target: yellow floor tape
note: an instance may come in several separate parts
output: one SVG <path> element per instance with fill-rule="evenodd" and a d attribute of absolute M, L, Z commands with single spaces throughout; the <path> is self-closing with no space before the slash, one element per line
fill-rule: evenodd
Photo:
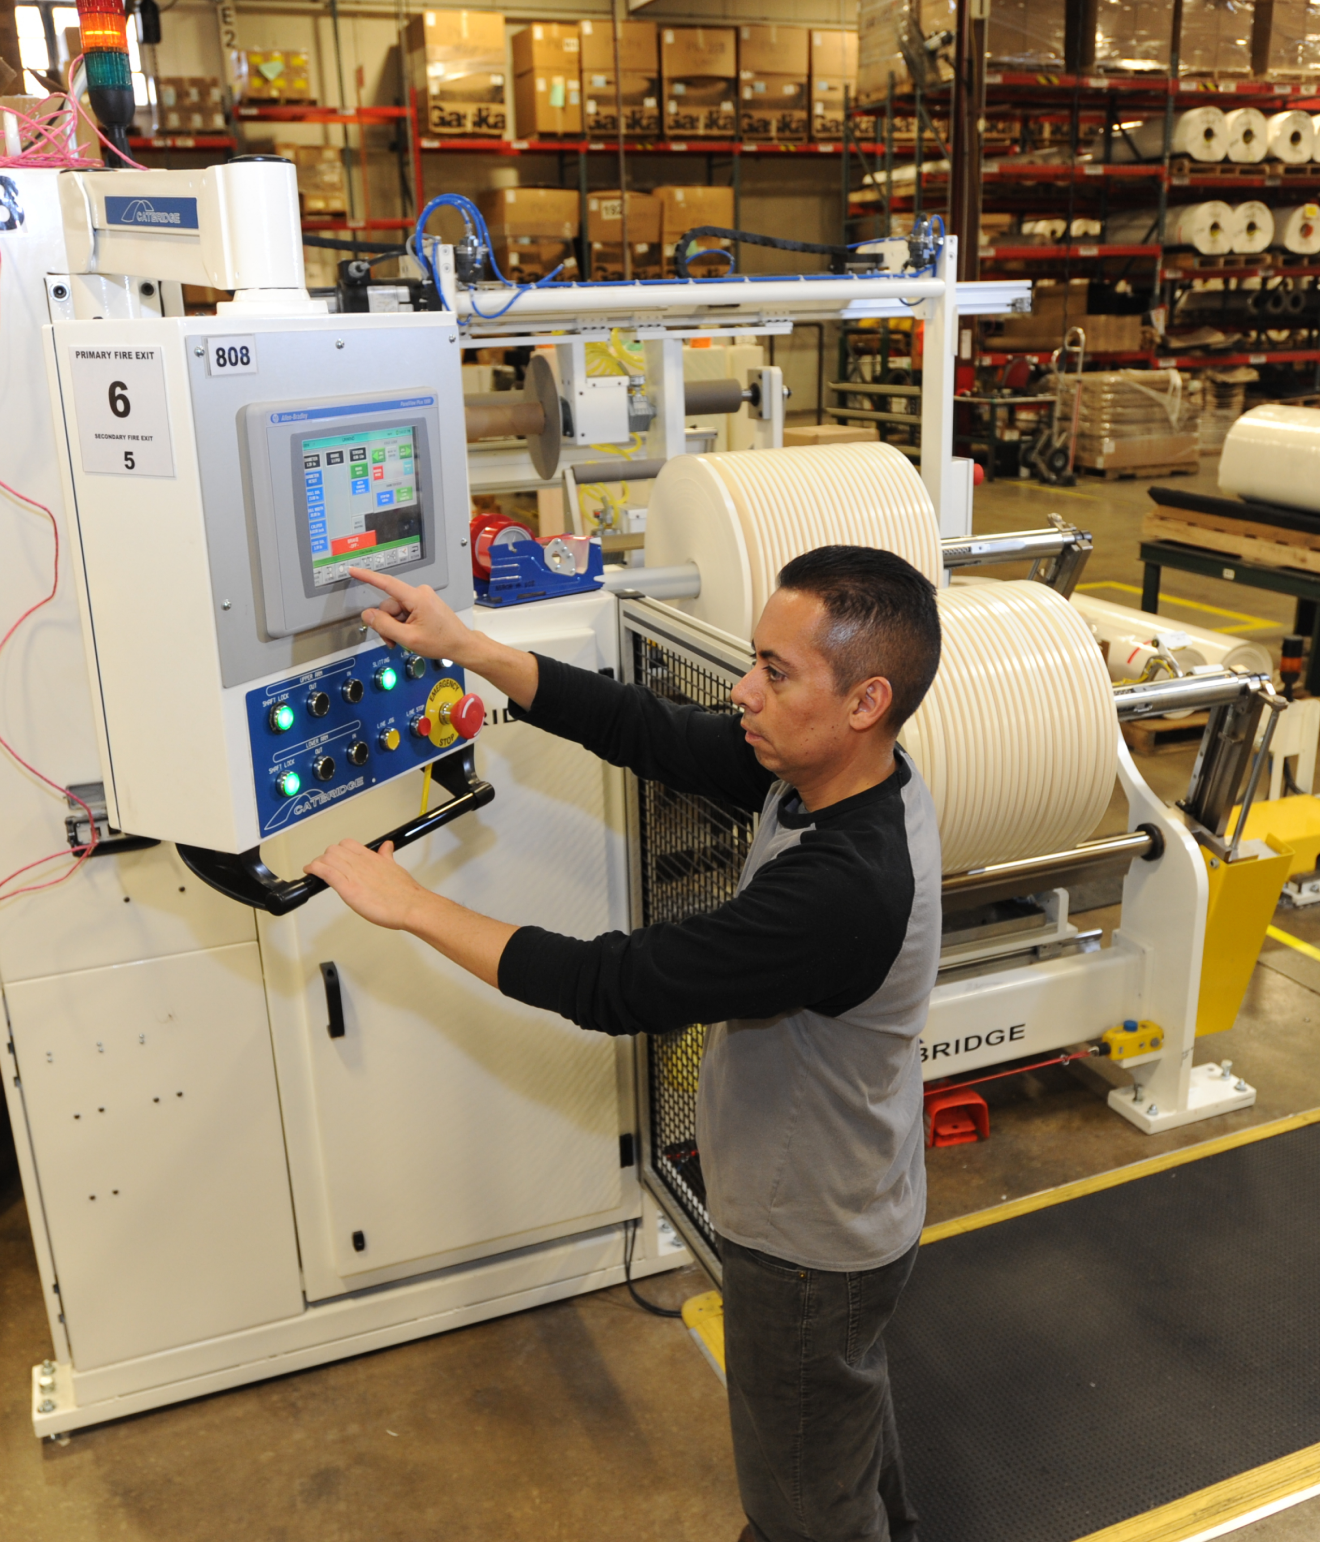
<path fill-rule="evenodd" d="M 1259 617 L 1161 592 L 1158 597 L 1159 602 L 1230 618 L 1244 624 L 1213 629 L 1226 634 L 1253 630 L 1276 630 L 1278 624 Z M 1138 586 L 1116 581 L 1097 581 L 1078 585 L 1079 591 L 1090 591 L 1102 589 L 1112 589 L 1139 595 L 1144 591 Z"/>
<path fill-rule="evenodd" d="M 1304 1492 L 1320 1482 L 1320 1447 L 1309 1447 L 1082 1538 L 1077 1542 L 1188 1542 L 1207 1531 Z M 925 1228 L 921 1245 L 977 1229 L 1319 1122 L 1319 1108 L 1255 1126 Z M 682 1320 L 722 1381 L 726 1381 L 723 1301 L 719 1290 L 688 1298 L 682 1309 Z M 1270 926 L 1268 935 L 1320 960 L 1320 950 Z"/>
<path fill-rule="evenodd" d="M 1314 960 L 1320 961 L 1320 949 L 1270 924 L 1266 930 L 1266 935 L 1275 941 L 1288 946 Z"/>

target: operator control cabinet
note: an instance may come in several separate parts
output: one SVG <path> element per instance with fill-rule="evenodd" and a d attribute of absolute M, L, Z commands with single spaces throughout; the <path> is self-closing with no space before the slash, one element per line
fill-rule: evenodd
<path fill-rule="evenodd" d="M 385 647 L 359 620 L 383 596 L 348 573 L 355 565 L 431 586 L 460 614 L 473 604 L 460 352 L 451 318 L 405 315 L 151 319 L 56 323 L 48 329 L 48 365 L 66 453 L 66 488 L 110 819 L 120 830 L 228 853 L 246 852 L 298 822 L 461 746 L 464 681 L 459 668 Z"/>

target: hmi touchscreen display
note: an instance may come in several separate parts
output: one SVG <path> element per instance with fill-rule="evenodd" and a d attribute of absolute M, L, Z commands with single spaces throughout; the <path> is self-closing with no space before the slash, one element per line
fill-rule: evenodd
<path fill-rule="evenodd" d="M 413 426 L 382 426 L 302 440 L 307 525 L 314 587 L 321 588 L 347 579 L 349 566 L 383 569 L 417 561 L 423 556 L 423 523 L 418 483 L 415 432 Z"/>

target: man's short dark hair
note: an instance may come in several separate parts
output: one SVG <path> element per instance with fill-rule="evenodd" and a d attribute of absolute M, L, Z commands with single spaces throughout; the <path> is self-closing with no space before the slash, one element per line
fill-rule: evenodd
<path fill-rule="evenodd" d="M 782 588 L 818 596 L 829 620 L 817 643 L 830 663 L 838 693 L 843 694 L 862 681 L 879 675 L 889 680 L 894 696 L 884 722 L 894 734 L 919 706 L 938 670 L 941 643 L 940 622 L 934 586 L 908 562 L 888 550 L 835 544 L 814 549 L 790 561 L 778 575 Z"/>

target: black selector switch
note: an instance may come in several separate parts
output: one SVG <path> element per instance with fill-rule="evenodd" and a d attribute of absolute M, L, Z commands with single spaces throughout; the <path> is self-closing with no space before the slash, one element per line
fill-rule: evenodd
<path fill-rule="evenodd" d="M 365 741 L 357 740 L 350 745 L 346 753 L 348 761 L 355 767 L 360 767 L 366 763 L 369 757 L 369 748 Z"/>
<path fill-rule="evenodd" d="M 313 774 L 318 780 L 328 781 L 334 777 L 336 767 L 333 757 L 328 755 L 321 755 L 314 760 L 312 766 Z"/>
<path fill-rule="evenodd" d="M 313 691 L 307 699 L 307 709 L 312 716 L 318 718 L 326 716 L 329 711 L 331 703 L 329 695 L 322 691 Z"/>
<path fill-rule="evenodd" d="M 351 677 L 342 684 L 341 693 L 345 701 L 351 704 L 357 704 L 362 701 L 365 689 L 363 681 L 355 677 Z"/>

